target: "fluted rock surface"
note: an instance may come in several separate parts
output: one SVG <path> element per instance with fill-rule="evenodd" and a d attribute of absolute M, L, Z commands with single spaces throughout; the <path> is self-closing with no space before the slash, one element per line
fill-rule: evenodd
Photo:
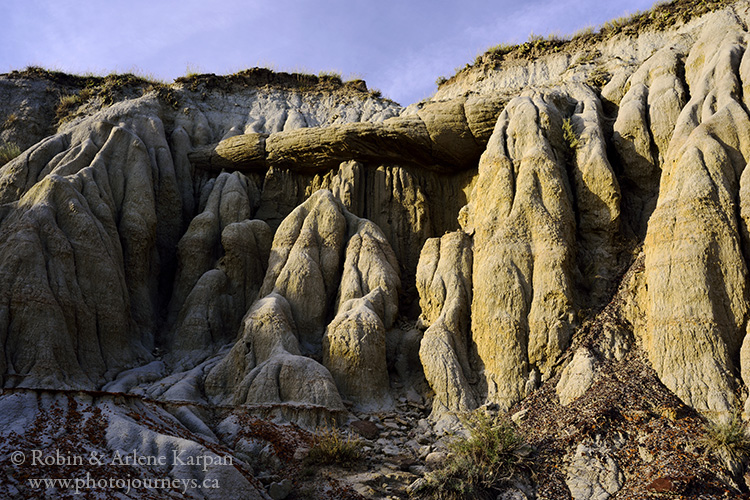
<path fill-rule="evenodd" d="M 5 203 L 6 214 L 0 221 L 3 304 L 0 308 L 0 334 L 5 350 L 3 366 L 7 384 L 29 386 L 96 387 L 130 364 L 148 360 L 153 349 L 159 286 L 157 275 L 179 233 L 181 206 L 176 174 L 162 125 L 157 115 L 134 117 L 118 125 L 99 120 L 77 131 L 50 138 L 4 167 L 0 173 L 0 197 Z"/>
<path fill-rule="evenodd" d="M 607 268 L 614 256 L 613 241 L 619 228 L 619 187 L 606 157 L 600 111 L 595 95 L 585 87 L 573 86 L 560 91 L 547 92 L 531 91 L 511 101 L 501 115 L 480 162 L 479 175 L 469 204 L 462 215 L 465 230 L 474 236 L 472 334 L 484 367 L 488 399 L 507 408 L 523 398 L 543 379 L 549 377 L 558 357 L 566 348 L 575 325 L 576 311 L 586 299 L 601 298 L 613 277 Z M 562 130 L 564 118 L 577 133 L 579 144 L 575 148 L 564 140 Z M 588 291 L 586 297 L 577 296 L 576 285 Z"/>
<path fill-rule="evenodd" d="M 690 51 L 685 63 L 685 78 L 691 90 L 691 97 L 679 116 L 667 154 L 656 207 L 649 223 L 644 246 L 646 258 L 646 278 L 648 289 L 648 329 L 645 333 L 646 349 L 655 368 L 666 385 L 692 407 L 726 414 L 736 405 L 734 397 L 739 368 L 736 363 L 747 323 L 747 267 L 742 248 L 748 241 L 738 216 L 743 201 L 740 186 L 750 148 L 750 120 L 742 100 L 744 83 L 748 77 L 744 27 L 734 15 L 727 13 L 706 29 Z"/>
<path fill-rule="evenodd" d="M 417 286 L 420 292 L 420 303 L 423 321 L 428 327 L 421 342 L 419 353 L 427 381 L 435 392 L 433 408 L 436 414 L 445 411 L 466 411 L 476 408 L 478 399 L 474 385 L 479 381 L 476 371 L 476 357 L 471 340 L 470 310 L 472 299 L 472 252 L 471 239 L 463 232 L 458 231 L 427 241 L 423 249 L 417 272 Z"/>
<path fill-rule="evenodd" d="M 303 403 L 320 406 L 334 410 L 342 410 L 343 406 L 332 377 L 326 369 L 312 359 L 301 356 L 299 344 L 290 306 L 282 296 L 274 293 L 256 302 L 244 320 L 242 336 L 222 361 L 209 372 L 205 384 L 207 394 L 215 401 L 235 404 L 256 403 Z"/>
<path fill-rule="evenodd" d="M 389 392 L 389 381 L 386 358 L 386 329 L 382 321 L 385 299 L 379 287 L 363 297 L 349 300 L 341 304 L 337 315 L 329 325 L 323 339 L 323 365 L 331 372 L 342 395 L 362 409 L 374 410 L 391 407 L 393 402 Z"/>
<path fill-rule="evenodd" d="M 227 355 L 209 374 L 206 383 L 209 393 L 218 400 L 229 398 L 235 403 L 272 403 L 293 402 L 317 405 L 338 410 L 342 409 L 339 392 L 362 407 L 387 407 L 390 403 L 388 375 L 386 369 L 385 331 L 393 324 L 398 312 L 398 294 L 400 283 L 395 256 L 380 230 L 370 222 L 352 216 L 329 191 L 320 190 L 291 213 L 279 226 L 271 247 L 268 268 L 260 293 L 261 299 L 253 306 L 245 319 L 242 336 Z M 301 353 L 322 359 L 323 365 Z"/>

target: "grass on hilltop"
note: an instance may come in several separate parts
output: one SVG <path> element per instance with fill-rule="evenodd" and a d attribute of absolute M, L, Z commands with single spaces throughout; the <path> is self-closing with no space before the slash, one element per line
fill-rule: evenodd
<path fill-rule="evenodd" d="M 704 14 L 732 4 L 736 0 L 675 0 L 655 5 L 651 10 L 644 12 L 639 11 L 604 23 L 597 30 L 590 26 L 580 30 L 571 36 L 562 36 L 558 34 L 543 36 L 531 34 L 526 42 L 519 44 L 510 44 L 504 43 L 491 47 L 477 57 L 473 63 L 457 69 L 451 78 L 439 77 L 436 82 L 439 87 L 466 71 L 476 67 L 491 66 L 506 60 L 528 60 L 566 50 L 573 50 L 609 39 L 619 34 L 634 34 L 646 31 L 661 31 L 681 23 L 685 23 Z"/>

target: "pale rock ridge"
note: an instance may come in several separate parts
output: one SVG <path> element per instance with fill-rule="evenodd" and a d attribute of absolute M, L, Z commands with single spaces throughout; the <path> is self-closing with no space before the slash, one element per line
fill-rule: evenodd
<path fill-rule="evenodd" d="M 256 298 L 265 272 L 271 246 L 272 234 L 267 224 L 259 220 L 246 220 L 228 225 L 222 233 L 221 243 L 225 253 L 215 268 L 204 273 L 190 292 L 177 319 L 172 340 L 172 351 L 171 356 L 180 367 L 185 367 L 201 360 L 215 348 L 235 339 L 238 326 L 244 313 Z"/>
<path fill-rule="evenodd" d="M 576 220 L 576 264 L 579 274 L 577 283 L 581 291 L 575 299 L 582 306 L 595 307 L 607 298 L 616 272 L 613 262 L 618 261 L 618 238 L 620 234 L 620 214 L 621 194 L 618 180 L 608 159 L 600 100 L 590 87 L 582 85 L 570 85 L 563 87 L 572 101 L 573 109 L 569 120 L 578 143 L 570 154 L 569 178 L 574 192 Z"/>
<path fill-rule="evenodd" d="M 364 171 L 365 167 L 362 163 L 353 161 L 342 162 L 337 170 L 329 172 L 327 176 L 316 176 L 313 182 L 315 184 L 319 183 L 321 185 L 316 189 L 329 189 L 335 197 L 340 200 L 344 207 L 349 211 L 355 214 L 364 212 L 366 199 L 364 190 L 360 189 L 360 185 L 364 180 Z"/>
<path fill-rule="evenodd" d="M 234 339 L 242 317 L 257 297 L 266 269 L 273 235 L 267 224 L 260 220 L 251 220 L 260 200 L 260 194 L 253 181 L 238 173 L 223 173 L 203 186 L 203 192 L 209 192 L 202 212 L 194 218 L 177 246 L 178 267 L 170 307 L 172 331 L 169 342 L 181 367 L 205 357 L 206 349 L 219 346 Z"/>
<path fill-rule="evenodd" d="M 158 276 L 162 262 L 168 260 L 181 224 L 181 203 L 176 175 L 159 115 L 120 114 L 112 108 L 99 119 L 119 117 L 119 122 L 92 120 L 75 131 L 55 136 L 4 167 L 0 173 L 0 196 L 10 209 L 0 222 L 0 231 L 3 235 L 0 263 L 4 280 L 0 330 L 5 352 L 6 384 L 28 386 L 96 387 L 130 364 L 148 360 L 153 347 L 159 287 Z"/>
<path fill-rule="evenodd" d="M 506 409 L 524 397 L 549 370 L 569 341 L 574 313 L 572 272 L 574 264 L 575 224 L 573 213 L 573 194 L 568 180 L 561 143 L 561 115 L 554 103 L 567 99 L 561 94 L 544 94 L 532 91 L 511 101 L 501 115 L 485 152 L 480 160 L 479 175 L 469 204 L 462 214 L 465 230 L 474 235 L 472 322 L 472 337 L 483 365 L 487 388 L 487 399 Z"/>
<path fill-rule="evenodd" d="M 750 149 L 750 121 L 741 100 L 743 80 L 747 77 L 746 31 L 733 13 L 725 13 L 708 26 L 691 50 L 685 64 L 691 98 L 680 114 L 666 157 L 656 208 L 650 219 L 644 247 L 648 300 L 645 345 L 650 360 L 663 382 L 689 405 L 722 418 L 732 411 L 739 367 L 735 365 L 746 326 L 748 296 L 747 269 L 742 250 L 749 241 L 741 236 L 737 193 L 741 193 L 741 180 Z M 745 202 L 740 194 L 739 205 Z"/>
<path fill-rule="evenodd" d="M 382 304 L 376 308 L 385 328 L 389 329 L 393 326 L 398 314 L 398 296 L 400 289 L 399 266 L 395 254 L 379 227 L 367 219 L 358 219 L 348 214 L 349 235 L 345 253 L 345 259 L 338 292 L 336 312 L 338 314 L 349 300 L 360 298 L 374 294 L 381 299 L 369 299 L 373 303 Z"/>
<path fill-rule="evenodd" d="M 686 84 L 683 80 L 685 48 L 670 46 L 661 49 L 645 62 L 626 82 L 627 91 L 619 104 L 619 109 L 614 126 L 613 140 L 623 166 L 623 172 L 620 179 L 626 193 L 623 199 L 623 211 L 629 215 L 627 222 L 631 231 L 639 237 L 645 235 L 647 221 L 655 207 L 661 171 L 678 117 L 687 100 Z"/>
<path fill-rule="evenodd" d="M 386 357 L 386 331 L 394 325 L 398 312 L 400 283 L 398 262 L 393 251 L 379 228 L 372 222 L 349 215 L 349 232 L 353 233 L 348 240 L 337 299 L 336 315 L 328 326 L 323 339 L 323 363 L 331 372 L 342 395 L 362 408 L 387 408 L 393 404 L 388 391 L 389 385 Z"/>
<path fill-rule="evenodd" d="M 268 268 L 259 296 L 263 297 L 252 306 L 244 321 L 244 332 L 227 356 L 210 372 L 206 382 L 207 391 L 214 398 L 231 397 L 234 404 L 297 402 L 342 409 L 339 392 L 363 408 L 389 407 L 385 336 L 398 314 L 398 294 L 400 283 L 397 260 L 381 231 L 372 223 L 350 214 L 330 191 L 320 190 L 297 208 L 280 224 L 273 241 L 268 262 Z M 317 357 L 322 355 L 324 367 L 302 353 Z M 301 387 L 310 384 L 310 388 L 293 389 L 294 379 Z M 326 330 L 327 320 L 336 315 Z"/>
<path fill-rule="evenodd" d="M 472 362 L 470 354 L 472 349 L 470 311 L 472 299 L 472 239 L 460 230 L 437 238 L 430 238 L 424 245 L 417 270 L 417 287 L 420 293 L 420 304 L 422 311 L 422 321 L 427 327 L 418 352 L 428 382 L 435 393 L 433 404 L 433 418 L 447 411 L 459 412 L 476 409 L 478 399 L 474 385 L 479 380 Z"/>
<path fill-rule="evenodd" d="M 469 203 L 459 216 L 465 231 L 473 235 L 473 266 L 472 337 L 483 365 L 487 388 L 487 399 L 507 408 L 521 399 L 541 381 L 552 375 L 559 356 L 567 348 L 578 308 L 599 303 L 605 298 L 614 278 L 612 263 L 618 259 L 617 239 L 620 228 L 620 191 L 616 177 L 608 161 L 599 100 L 588 86 L 568 85 L 559 90 L 530 91 L 511 101 L 500 116 L 487 148 L 480 161 L 479 174 Z M 568 119 L 578 144 L 568 143 L 562 132 L 563 119 Z"/>
<path fill-rule="evenodd" d="M 300 332 L 300 341 L 307 352 L 319 352 L 327 315 L 335 311 L 334 306 L 338 296 L 339 305 L 348 299 L 362 297 L 379 286 L 384 297 L 384 310 L 382 319 L 386 328 L 390 328 L 396 316 L 400 283 L 397 258 L 377 225 L 352 215 L 328 190 L 319 190 L 298 207 L 281 223 L 275 235 L 266 275 L 260 293 L 262 297 L 275 290 L 289 301 Z"/>
<path fill-rule="evenodd" d="M 205 381 L 206 394 L 216 403 L 242 404 L 299 403 L 322 406 L 331 410 L 342 410 L 343 406 L 331 374 L 321 365 L 312 359 L 302 356 L 296 334 L 297 328 L 294 322 L 290 305 L 283 297 L 276 293 L 271 293 L 254 304 L 244 319 L 243 334 L 229 352 L 208 374 Z"/>
<path fill-rule="evenodd" d="M 353 403 L 360 410 L 378 410 L 392 407 L 393 401 L 389 392 L 389 380 L 386 357 L 386 329 L 381 318 L 384 316 L 385 302 L 387 298 L 383 296 L 382 289 L 377 287 L 364 297 L 350 299 L 340 305 L 338 313 L 329 325 L 323 338 L 323 364 L 331 373 L 342 396 Z"/>
<path fill-rule="evenodd" d="M 308 353 L 320 353 L 323 332 L 326 324 L 326 316 L 333 307 L 339 285 L 341 266 L 347 235 L 347 221 L 340 203 L 335 200 L 330 192 L 321 190 L 316 193 L 292 212 L 281 224 L 276 232 L 271 250 L 267 271 L 260 293 L 261 298 L 275 291 L 289 302 L 303 352 Z"/>

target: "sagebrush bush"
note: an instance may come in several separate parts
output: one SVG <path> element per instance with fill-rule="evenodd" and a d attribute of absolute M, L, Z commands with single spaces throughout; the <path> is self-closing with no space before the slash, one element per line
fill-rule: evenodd
<path fill-rule="evenodd" d="M 479 410 L 471 413 L 463 419 L 464 424 L 469 432 L 469 436 L 456 439 L 450 443 L 448 457 L 441 467 L 427 474 L 424 483 L 413 493 L 414 497 L 447 500 L 496 498 L 499 490 L 504 484 L 518 474 L 531 471 L 531 448 L 518 433 L 512 423 L 501 417 L 493 417 Z"/>
<path fill-rule="evenodd" d="M 349 433 L 345 433 L 335 428 L 331 427 L 322 430 L 315 438 L 312 446 L 307 456 L 308 463 L 324 465 L 326 464 L 349 465 L 359 460 L 362 456 L 362 444 L 360 440 Z"/>
<path fill-rule="evenodd" d="M 707 426 L 706 432 L 701 441 L 701 443 L 707 452 L 712 453 L 716 455 L 723 451 L 730 455 L 733 459 L 744 460 L 750 456 L 750 436 L 748 433 L 748 425 L 742 421 L 740 417 L 734 417 L 731 421 L 722 423 L 712 423 Z"/>

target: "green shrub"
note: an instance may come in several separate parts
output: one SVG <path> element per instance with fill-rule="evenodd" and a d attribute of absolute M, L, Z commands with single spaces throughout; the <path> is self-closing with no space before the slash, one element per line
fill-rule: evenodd
<path fill-rule="evenodd" d="M 359 460 L 362 456 L 362 444 L 360 440 L 354 437 L 349 433 L 344 433 L 335 428 L 326 428 L 319 433 L 315 438 L 312 446 L 307 456 L 308 463 L 322 465 L 326 464 L 349 465 Z"/>
<path fill-rule="evenodd" d="M 443 500 L 476 499 L 495 499 L 501 486 L 519 473 L 531 472 L 531 448 L 517 432 L 512 423 L 500 417 L 493 417 L 479 410 L 466 416 L 463 421 L 469 433 L 468 437 L 458 438 L 450 443 L 448 457 L 441 467 L 427 474 L 424 483 L 411 495 L 421 498 L 431 498 Z"/>
<path fill-rule="evenodd" d="M 77 94 L 68 95 L 62 96 L 59 102 L 59 107 L 70 108 L 78 106 L 81 102 L 81 98 Z"/>
<path fill-rule="evenodd" d="M 601 26 L 600 31 L 603 33 L 619 33 L 625 26 L 638 25 L 648 15 L 636 10 L 635 13 L 623 16 L 606 22 Z"/>
<path fill-rule="evenodd" d="M 501 43 L 490 48 L 485 52 L 491 56 L 499 58 L 511 52 L 516 49 L 518 45 L 506 43 Z M 475 60 L 475 64 L 480 63 L 483 55 L 479 55 Z"/>
<path fill-rule="evenodd" d="M 530 32 L 529 36 L 527 41 L 530 43 L 540 42 L 545 40 L 545 37 L 542 35 L 538 35 L 533 32 Z"/>
<path fill-rule="evenodd" d="M 0 166 L 4 165 L 21 154 L 21 150 L 15 143 L 10 142 L 0 145 Z"/>
<path fill-rule="evenodd" d="M 750 435 L 748 435 L 748 427 L 746 423 L 742 421 L 740 417 L 736 416 L 730 421 L 723 423 L 712 423 L 707 426 L 706 433 L 701 440 L 701 443 L 707 452 L 717 455 L 723 451 L 732 457 L 739 460 L 743 460 L 750 456 Z"/>

